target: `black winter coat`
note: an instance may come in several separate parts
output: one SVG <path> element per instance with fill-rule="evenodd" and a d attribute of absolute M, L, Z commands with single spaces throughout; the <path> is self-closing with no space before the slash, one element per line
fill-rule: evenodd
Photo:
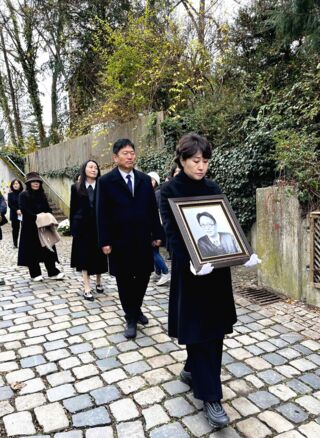
<path fill-rule="evenodd" d="M 22 225 L 19 244 L 18 261 L 18 266 L 30 266 L 40 262 L 49 261 L 58 262 L 58 259 L 55 247 L 53 245 L 53 252 L 46 248 L 41 246 L 38 234 L 38 230 L 36 224 L 36 215 L 42 212 L 52 212 L 50 208 L 45 194 L 38 190 L 25 190 L 19 194 L 19 204 L 23 217 Z"/>
<path fill-rule="evenodd" d="M 3 195 L 0 194 L 0 213 L 1 215 L 5 215 L 7 210 L 7 205 L 5 200 L 3 196 Z M 0 240 L 2 240 L 2 231 L 0 226 Z"/>
<path fill-rule="evenodd" d="M 8 205 L 10 209 L 10 221 L 12 221 L 13 222 L 18 220 L 17 217 L 17 210 L 19 210 L 19 198 L 20 192 L 16 191 L 13 191 L 8 193 Z"/>
<path fill-rule="evenodd" d="M 152 241 L 161 239 L 161 225 L 153 187 L 149 176 L 134 169 L 134 195 L 133 197 L 117 167 L 98 179 L 97 205 L 97 212 L 99 247 L 112 246 L 112 251 L 109 257 L 110 263 L 110 271 L 112 275 L 118 275 L 122 273 L 151 273 L 154 268 L 153 260 Z"/>
<path fill-rule="evenodd" d="M 107 257 L 103 254 L 102 249 L 98 247 L 95 202 L 95 195 L 93 205 L 91 208 L 87 192 L 83 193 L 79 192 L 79 183 L 77 183 L 72 185 L 71 190 L 70 213 L 70 223 L 71 233 L 73 237 L 71 256 L 71 267 L 75 267 L 78 271 L 87 270 L 89 275 L 105 273 L 107 270 Z M 96 188 L 94 192 L 96 196 Z"/>
<path fill-rule="evenodd" d="M 190 344 L 204 342 L 223 337 L 227 333 L 231 333 L 233 325 L 236 321 L 236 314 L 232 288 L 230 268 L 214 269 L 211 274 L 203 276 L 194 276 L 190 270 L 190 257 L 167 199 L 194 196 L 199 196 L 220 194 L 221 190 L 216 183 L 205 178 L 199 181 L 190 179 L 182 170 L 178 175 L 161 187 L 161 200 L 160 209 L 164 227 L 171 251 L 172 261 L 172 271 L 169 304 L 169 336 L 176 337 L 180 344 Z"/>

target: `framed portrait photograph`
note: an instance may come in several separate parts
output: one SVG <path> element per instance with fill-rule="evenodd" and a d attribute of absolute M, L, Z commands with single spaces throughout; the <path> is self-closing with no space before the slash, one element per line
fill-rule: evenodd
<path fill-rule="evenodd" d="M 212 195 L 208 196 L 202 196 L 179 198 L 170 198 L 169 203 L 172 210 L 194 266 L 197 272 L 205 263 L 210 263 L 216 268 L 243 264 L 248 260 L 253 252 L 239 223 L 225 195 Z"/>

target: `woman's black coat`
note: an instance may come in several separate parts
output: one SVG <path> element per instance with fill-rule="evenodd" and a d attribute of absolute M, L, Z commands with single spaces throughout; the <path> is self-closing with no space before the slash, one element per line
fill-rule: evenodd
<path fill-rule="evenodd" d="M 220 194 L 221 190 L 216 183 L 205 178 L 199 181 L 191 179 L 182 171 L 175 177 L 161 187 L 161 198 L 160 209 L 164 227 L 171 250 L 172 260 L 172 272 L 169 305 L 169 335 L 178 338 L 179 343 L 184 344 L 200 343 L 223 337 L 227 333 L 231 333 L 233 325 L 236 321 L 236 313 L 232 290 L 231 275 L 229 268 L 214 269 L 211 274 L 203 276 L 194 276 L 190 270 L 190 257 L 167 199 L 174 198 Z"/>
<path fill-rule="evenodd" d="M 19 210 L 19 198 L 20 192 L 18 191 L 13 191 L 8 193 L 8 205 L 10 209 L 10 221 L 13 222 L 18 220 L 17 217 L 17 210 Z"/>
<path fill-rule="evenodd" d="M 71 233 L 73 237 L 71 256 L 71 267 L 75 267 L 78 271 L 87 270 L 89 275 L 105 273 L 107 270 L 107 258 L 98 246 L 96 218 L 95 199 L 95 195 L 93 204 L 91 208 L 87 192 L 83 193 L 79 192 L 79 183 L 77 183 L 72 185 L 71 190 L 70 213 L 70 223 Z"/>
<path fill-rule="evenodd" d="M 2 194 L 0 194 L 0 214 L 1 214 L 5 215 L 7 210 L 7 205 L 5 200 Z M 0 240 L 2 240 L 2 231 L 0 226 Z"/>
<path fill-rule="evenodd" d="M 32 266 L 40 262 L 51 261 L 58 261 L 58 259 L 55 247 L 53 252 L 44 247 L 42 247 L 38 236 L 38 230 L 36 224 L 36 218 L 38 213 L 45 212 L 52 212 L 50 208 L 45 194 L 39 190 L 26 190 L 20 193 L 19 198 L 19 204 L 23 217 L 19 246 L 18 259 L 18 266 Z"/>

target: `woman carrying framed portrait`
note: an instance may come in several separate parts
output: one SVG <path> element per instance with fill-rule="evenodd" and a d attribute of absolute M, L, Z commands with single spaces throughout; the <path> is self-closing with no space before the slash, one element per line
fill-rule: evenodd
<path fill-rule="evenodd" d="M 209 163 L 212 153 L 212 147 L 206 139 L 194 133 L 190 133 L 181 138 L 176 149 L 176 156 L 175 161 L 182 171 L 177 176 L 162 186 L 160 207 L 162 219 L 172 256 L 172 268 L 169 307 L 169 335 L 178 339 L 179 344 L 186 344 L 187 358 L 184 368 L 180 373 L 181 380 L 193 387 L 194 396 L 204 402 L 204 412 L 211 426 L 217 429 L 224 427 L 229 423 L 229 419 L 221 404 L 223 398 L 220 378 L 224 335 L 233 331 L 233 326 L 237 320 L 232 288 L 230 267 L 215 269 L 208 263 L 202 266 L 200 271 L 196 272 L 192 265 L 190 256 L 169 203 L 169 198 L 178 198 L 222 194 L 219 186 L 213 181 L 206 178 Z"/>

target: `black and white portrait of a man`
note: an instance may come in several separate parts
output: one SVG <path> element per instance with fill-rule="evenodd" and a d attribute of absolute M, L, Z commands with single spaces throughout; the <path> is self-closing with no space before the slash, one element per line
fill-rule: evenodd
<path fill-rule="evenodd" d="M 217 222 L 213 215 L 206 211 L 201 211 L 196 216 L 199 225 L 205 234 L 197 240 L 198 249 L 200 253 L 203 258 L 221 255 L 238 253 L 240 250 L 238 245 L 235 239 L 231 233 L 225 232 L 219 232 L 218 229 Z"/>

